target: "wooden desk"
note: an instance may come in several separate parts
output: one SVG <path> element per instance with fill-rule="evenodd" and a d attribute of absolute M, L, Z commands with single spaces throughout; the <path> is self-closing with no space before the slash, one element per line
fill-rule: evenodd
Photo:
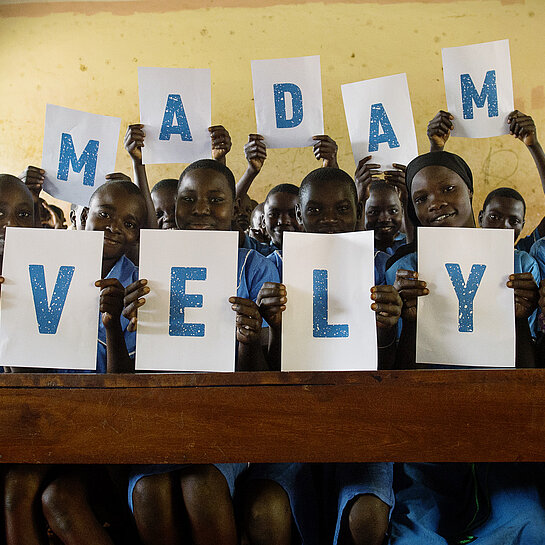
<path fill-rule="evenodd" d="M 127 375 L 87 375 L 5 374 L 0 377 L 0 461 L 6 463 L 179 463 L 308 461 L 312 462 L 391 461 L 545 461 L 545 370 L 433 370 L 330 373 L 145 374 Z"/>

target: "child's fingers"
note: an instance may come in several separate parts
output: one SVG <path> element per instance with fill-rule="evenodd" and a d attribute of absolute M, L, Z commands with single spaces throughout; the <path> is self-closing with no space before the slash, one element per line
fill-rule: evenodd
<path fill-rule="evenodd" d="M 132 317 L 129 322 L 127 329 L 129 332 L 133 332 L 136 331 L 137 327 L 137 317 Z"/>
<path fill-rule="evenodd" d="M 123 316 L 130 320 L 131 319 L 135 317 L 138 310 L 141 307 L 145 304 L 146 300 L 142 298 L 128 305 L 125 305 L 122 312 Z"/>
<path fill-rule="evenodd" d="M 410 289 L 403 289 L 399 290 L 400 297 L 404 303 L 410 299 L 415 299 L 418 297 L 425 296 L 429 294 L 429 290 L 426 288 L 414 288 Z"/>
<path fill-rule="evenodd" d="M 249 141 L 256 140 L 262 141 L 264 140 L 264 136 L 260 135 L 261 134 L 257 134 L 251 133 L 253 134 L 249 134 Z"/>

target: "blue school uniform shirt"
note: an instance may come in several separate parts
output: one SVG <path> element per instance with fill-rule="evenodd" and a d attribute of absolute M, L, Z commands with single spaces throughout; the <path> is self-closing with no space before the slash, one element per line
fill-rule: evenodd
<path fill-rule="evenodd" d="M 516 249 L 530 253 L 532 246 L 541 238 L 537 227 L 531 234 L 521 239 L 516 243 L 515 247 Z"/>
<path fill-rule="evenodd" d="M 385 254 L 386 253 L 390 256 L 394 255 L 398 248 L 406 244 L 407 244 L 406 235 L 403 234 L 399 232 L 394 238 L 393 244 L 385 250 Z"/>
<path fill-rule="evenodd" d="M 245 233 L 242 248 L 247 249 L 252 249 L 264 256 L 270 255 L 276 248 L 276 246 L 263 243 L 256 240 L 251 237 Z"/>
<path fill-rule="evenodd" d="M 238 253 L 237 295 L 236 296 L 253 300 L 255 302 L 258 294 L 262 286 L 265 282 L 280 282 L 279 272 L 274 263 L 256 251 L 245 248 L 239 248 Z"/>

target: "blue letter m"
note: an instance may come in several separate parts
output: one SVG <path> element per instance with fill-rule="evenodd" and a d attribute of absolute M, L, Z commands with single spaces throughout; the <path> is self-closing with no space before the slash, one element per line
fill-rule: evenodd
<path fill-rule="evenodd" d="M 498 117 L 498 101 L 496 81 L 496 74 L 495 70 L 489 70 L 486 74 L 481 92 L 479 95 L 469 74 L 461 74 L 461 90 L 463 113 L 464 119 L 474 119 L 473 101 L 478 108 L 483 108 L 488 98 L 488 117 Z"/>
<path fill-rule="evenodd" d="M 40 334 L 56 334 L 64 305 L 75 268 L 74 266 L 61 266 L 59 270 L 50 304 L 48 303 L 44 267 L 43 265 L 37 265 L 29 264 L 29 270 L 30 280 L 33 296 L 37 321 Z"/>
<path fill-rule="evenodd" d="M 97 161 L 98 157 L 99 141 L 90 139 L 78 160 L 73 143 L 72 136 L 67 133 L 62 133 L 61 140 L 61 144 L 57 179 L 67 181 L 68 179 L 69 168 L 71 163 L 74 172 L 79 173 L 85 167 L 83 179 L 83 185 L 94 186 Z"/>

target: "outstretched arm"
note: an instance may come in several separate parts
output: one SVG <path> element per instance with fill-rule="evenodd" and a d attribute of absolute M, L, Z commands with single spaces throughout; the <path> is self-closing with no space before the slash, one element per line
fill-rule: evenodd
<path fill-rule="evenodd" d="M 145 200 L 147 212 L 147 227 L 157 229 L 158 227 L 156 212 L 152 200 L 147 177 L 145 166 L 142 162 L 142 149 L 144 146 L 145 133 L 143 124 L 133 124 L 128 126 L 124 139 L 124 146 L 131 158 L 133 165 L 133 169 L 135 180 L 143 195 Z"/>
<path fill-rule="evenodd" d="M 440 110 L 429 123 L 427 129 L 427 135 L 430 142 L 430 152 L 443 151 L 447 141 L 448 141 L 451 131 L 454 127 L 452 123 L 454 116 L 448 112 Z"/>
<path fill-rule="evenodd" d="M 338 147 L 335 141 L 327 135 L 319 135 L 311 137 L 315 142 L 313 148 L 314 154 L 317 160 L 322 160 L 322 167 L 331 167 L 338 168 L 337 155 Z"/>
<path fill-rule="evenodd" d="M 264 141 L 264 137 L 258 134 L 250 134 L 248 143 L 244 147 L 244 152 L 248 163 L 248 167 L 236 185 L 236 198 L 242 200 L 249 190 L 250 186 L 261 170 L 265 161 L 267 155 L 266 150 L 266 146 Z"/>

